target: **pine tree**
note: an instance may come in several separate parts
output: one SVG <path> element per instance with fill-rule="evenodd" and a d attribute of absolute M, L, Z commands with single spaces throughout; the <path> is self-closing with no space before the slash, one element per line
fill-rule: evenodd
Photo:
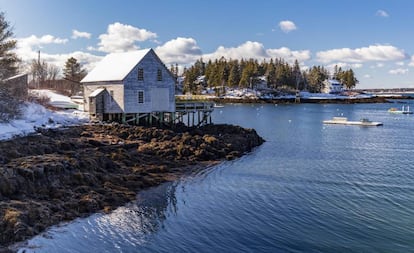
<path fill-rule="evenodd" d="M 0 12 L 0 80 L 2 80 L 12 76 L 16 75 L 18 70 L 18 64 L 20 63 L 20 59 L 17 56 L 13 51 L 16 47 L 17 40 L 11 39 L 13 37 L 13 33 L 9 23 L 5 19 L 5 14 L 2 12 Z"/>
<path fill-rule="evenodd" d="M 231 61 L 230 64 L 231 65 L 230 68 L 229 75 L 227 83 L 227 86 L 233 87 L 237 86 L 240 81 L 240 77 L 239 64 L 237 60 L 233 61 Z"/>
<path fill-rule="evenodd" d="M 66 62 L 63 70 L 64 78 L 71 81 L 79 82 L 82 78 L 86 76 L 86 70 L 81 68 L 80 62 L 79 64 L 77 61 L 78 60 L 72 57 L 71 56 Z"/>
<path fill-rule="evenodd" d="M 343 77 L 344 75 L 343 82 L 343 83 L 347 89 L 351 89 L 354 88 L 359 81 L 355 78 L 354 73 L 352 69 L 348 69 L 350 70 L 345 71 Z"/>
<path fill-rule="evenodd" d="M 267 80 L 268 87 L 274 88 L 275 87 L 275 83 L 276 71 L 275 65 L 273 61 L 271 58 L 270 63 L 267 64 L 266 69 L 265 76 L 266 74 Z"/>

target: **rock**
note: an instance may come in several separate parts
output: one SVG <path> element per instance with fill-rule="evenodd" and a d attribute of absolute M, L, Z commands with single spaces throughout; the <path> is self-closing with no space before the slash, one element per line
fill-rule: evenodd
<path fill-rule="evenodd" d="M 38 134 L 0 142 L 0 216 L 0 250 L 13 243 L 30 237 L 59 222 L 101 211 L 107 212 L 134 199 L 139 190 L 169 181 L 193 170 L 223 159 L 232 160 L 253 149 L 264 141 L 254 130 L 228 125 L 207 125 L 200 128 L 189 128 L 181 125 L 172 130 L 115 124 L 98 124 L 69 127 L 65 129 L 38 129 Z"/>

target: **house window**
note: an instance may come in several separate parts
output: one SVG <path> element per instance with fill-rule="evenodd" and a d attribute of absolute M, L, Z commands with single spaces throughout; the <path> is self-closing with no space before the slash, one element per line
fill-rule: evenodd
<path fill-rule="evenodd" d="M 138 91 L 138 102 L 139 104 L 143 104 L 144 102 L 144 91 Z"/>
<path fill-rule="evenodd" d="M 160 69 L 158 69 L 157 74 L 157 79 L 158 81 L 162 81 L 162 70 Z"/>
<path fill-rule="evenodd" d="M 144 81 L 144 70 L 142 68 L 138 68 L 138 77 L 137 75 L 138 80 L 142 81 L 143 79 Z"/>

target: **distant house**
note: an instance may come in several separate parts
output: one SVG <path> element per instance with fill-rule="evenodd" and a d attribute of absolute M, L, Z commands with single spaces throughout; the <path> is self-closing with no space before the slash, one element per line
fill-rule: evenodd
<path fill-rule="evenodd" d="M 267 81 L 267 77 L 265 76 L 259 76 L 256 81 L 256 89 L 267 89 L 268 87 Z"/>
<path fill-rule="evenodd" d="M 339 80 L 331 79 L 326 79 L 323 83 L 322 92 L 325 93 L 341 93 L 343 90 L 343 84 L 338 81 Z"/>
<path fill-rule="evenodd" d="M 163 117 L 165 113 L 175 113 L 175 80 L 173 76 L 156 54 L 152 49 L 139 50 L 139 51 L 110 54 L 103 58 L 91 72 L 80 81 L 83 86 L 85 103 L 85 111 L 88 111 L 91 117 L 101 120 L 115 120 L 125 122 L 134 121 L 139 124 L 140 119 L 150 120 L 154 117 L 156 118 Z"/>

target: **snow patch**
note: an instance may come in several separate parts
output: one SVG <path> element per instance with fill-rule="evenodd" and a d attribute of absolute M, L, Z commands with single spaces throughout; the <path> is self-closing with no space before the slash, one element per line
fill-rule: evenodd
<path fill-rule="evenodd" d="M 21 118 L 5 123 L 0 123 L 0 140 L 10 139 L 16 136 L 20 136 L 29 134 L 35 132 L 37 128 L 41 127 L 48 128 L 55 128 L 65 126 L 84 124 L 88 122 L 89 118 L 87 113 L 75 109 L 58 111 L 52 111 L 47 109 L 41 105 L 34 103 L 27 103 L 29 102 L 23 104 L 21 108 L 22 114 Z M 48 96 L 51 101 L 70 101 L 70 98 L 62 95 L 57 94 L 47 90 L 38 90 L 37 96 L 38 95 Z"/>

